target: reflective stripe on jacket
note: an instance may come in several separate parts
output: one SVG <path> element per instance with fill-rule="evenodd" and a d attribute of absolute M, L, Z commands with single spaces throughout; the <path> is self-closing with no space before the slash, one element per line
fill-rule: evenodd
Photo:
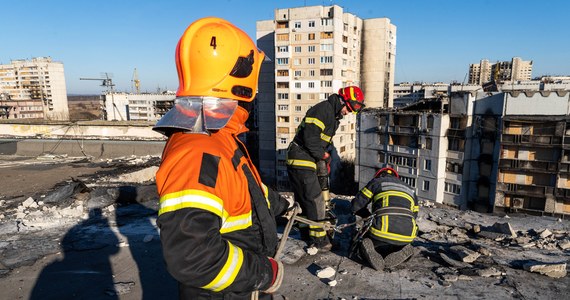
<path fill-rule="evenodd" d="M 164 150 L 162 163 L 156 175 L 157 188 L 160 196 L 160 208 L 157 223 L 160 229 L 164 257 L 169 271 L 182 287 L 194 288 L 226 294 L 248 292 L 265 289 L 272 283 L 272 269 L 268 257 L 273 256 L 277 245 L 277 235 L 274 214 L 283 210 L 286 206 L 281 200 L 276 192 L 269 189 L 261 182 L 259 175 L 248 156 L 246 149 L 236 137 L 248 115 L 241 115 L 238 109 L 226 127 L 210 135 L 175 133 L 170 137 Z"/>
<path fill-rule="evenodd" d="M 389 243 L 399 245 L 411 243 L 417 234 L 417 229 L 416 220 L 419 208 L 417 198 L 412 188 L 400 180 L 394 177 L 373 178 L 364 188 L 363 187 L 352 201 L 352 211 L 356 212 L 366 207 L 372 201 L 372 210 L 376 215 L 373 225 L 370 229 L 370 237 Z"/>
<path fill-rule="evenodd" d="M 327 147 L 332 143 L 332 139 L 335 134 L 340 122 L 337 117 L 342 107 L 340 100 L 336 94 L 332 94 L 327 101 L 320 102 L 308 110 L 304 118 L 298 128 L 294 138 L 288 149 L 287 156 L 287 164 L 289 167 L 316 170 L 316 162 L 322 159 Z"/>

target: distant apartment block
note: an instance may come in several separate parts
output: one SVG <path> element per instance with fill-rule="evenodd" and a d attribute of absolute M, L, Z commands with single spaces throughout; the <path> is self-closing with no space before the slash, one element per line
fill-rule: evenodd
<path fill-rule="evenodd" d="M 5 119 L 25 119 L 68 120 L 69 116 L 67 101 L 67 96 L 63 63 L 59 62 L 55 62 L 49 57 L 37 57 L 30 60 L 12 60 L 10 64 L 6 64 L 0 65 L 0 118 Z"/>
<path fill-rule="evenodd" d="M 170 92 L 158 94 L 151 94 L 143 93 L 139 94 L 131 93 L 109 92 L 101 95 L 102 99 L 103 116 L 105 120 L 114 121 L 158 121 L 169 109 L 173 107 L 176 96 L 175 92 Z"/>
<path fill-rule="evenodd" d="M 306 112 L 311 106 L 326 99 L 342 87 L 349 85 L 361 86 L 365 95 L 367 107 L 392 107 L 396 36 L 396 27 L 386 18 L 369 19 L 365 20 L 344 11 L 342 7 L 334 5 L 276 9 L 274 20 L 257 21 L 257 44 L 272 60 L 262 65 L 258 95 L 255 104 L 255 126 L 258 130 L 259 153 L 258 162 L 262 176 L 279 187 L 288 187 L 286 167 L 286 150 Z M 355 159 L 355 135 L 356 117 L 351 114 L 343 119 L 333 140 L 340 157 L 346 159 Z"/>
<path fill-rule="evenodd" d="M 392 110 L 367 110 L 362 113 L 357 135 L 358 142 L 355 180 L 364 185 L 378 169 L 386 165 L 395 167 L 403 180 L 416 189 L 418 198 L 457 207 L 488 211 L 498 210 L 521 211 L 540 214 L 570 215 L 570 94 L 570 90 L 530 91 L 516 91 L 489 93 L 478 91 L 461 91 L 458 86 L 451 85 L 448 94 L 435 99 L 420 100 L 404 109 Z"/>
<path fill-rule="evenodd" d="M 469 77 L 468 84 L 477 84 L 482 85 L 493 80 L 497 82 L 506 82 L 531 80 L 532 76 L 532 69 L 533 61 L 523 61 L 520 57 L 515 57 L 510 61 L 497 62 L 492 64 L 486 59 L 482 60 L 477 64 L 471 64 L 469 67 Z"/>

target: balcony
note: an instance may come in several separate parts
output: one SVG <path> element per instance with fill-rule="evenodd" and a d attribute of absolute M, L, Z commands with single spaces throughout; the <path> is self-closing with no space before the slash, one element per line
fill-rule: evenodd
<path fill-rule="evenodd" d="M 397 153 L 407 154 L 417 156 L 418 152 L 418 150 L 419 149 L 410 147 L 398 145 L 388 145 L 387 147 L 387 151 Z"/>
<path fill-rule="evenodd" d="M 506 194 L 513 195 L 527 196 L 538 197 L 544 197 L 547 195 L 554 195 L 554 187 L 547 186 L 527 185 L 518 184 L 510 183 L 503 183 L 499 182 L 497 185 L 497 190 Z"/>
<path fill-rule="evenodd" d="M 558 163 L 554 162 L 540 161 L 534 161 L 511 159 L 505 159 L 503 158 L 499 160 L 499 169 L 504 170 L 526 170 L 535 172 L 550 173 L 556 173 L 557 169 Z"/>
<path fill-rule="evenodd" d="M 527 135 L 502 134 L 502 143 L 510 145 L 523 145 L 546 146 L 550 146 L 561 145 L 562 141 L 562 138 L 558 136 L 549 136 Z"/>
<path fill-rule="evenodd" d="M 561 162 L 558 164 L 558 168 L 560 173 L 570 173 L 570 162 L 566 161 L 567 162 Z"/>
<path fill-rule="evenodd" d="M 555 191 L 555 195 L 557 199 L 566 200 L 566 201 L 570 200 L 570 189 L 558 188 Z"/>
<path fill-rule="evenodd" d="M 388 132 L 392 134 L 409 135 L 418 135 L 419 129 L 417 126 L 408 126 L 396 125 L 394 126 L 388 126 Z"/>
<path fill-rule="evenodd" d="M 465 138 L 465 129 L 461 129 L 449 128 L 446 133 L 447 138 L 448 137 L 459 138 Z"/>

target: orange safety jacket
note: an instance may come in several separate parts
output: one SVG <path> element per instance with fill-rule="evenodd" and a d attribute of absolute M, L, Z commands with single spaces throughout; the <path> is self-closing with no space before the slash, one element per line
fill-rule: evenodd
<path fill-rule="evenodd" d="M 164 257 L 169 271 L 180 284 L 181 294 L 196 295 L 195 291 L 228 294 L 241 294 L 268 288 L 271 284 L 273 273 L 269 257 L 274 256 L 278 240 L 274 216 L 287 208 L 286 201 L 264 185 L 244 146 L 236 135 L 248 131 L 244 124 L 248 114 L 243 108 L 239 107 L 225 127 L 210 135 L 199 134 L 175 133 L 170 137 L 163 152 L 162 162 L 156 176 L 157 189 L 160 196 L 160 208 L 157 223 L 159 227 Z"/>

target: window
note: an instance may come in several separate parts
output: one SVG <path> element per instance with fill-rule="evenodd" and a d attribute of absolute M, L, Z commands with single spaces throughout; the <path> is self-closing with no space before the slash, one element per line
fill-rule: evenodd
<path fill-rule="evenodd" d="M 301 46 L 295 46 L 294 51 L 294 52 L 299 53 L 302 51 L 302 50 Z"/>
<path fill-rule="evenodd" d="M 289 70 L 277 70 L 277 76 L 288 76 L 289 74 Z"/>
<path fill-rule="evenodd" d="M 308 52 L 315 52 L 315 47 L 313 44 L 312 46 L 308 46 Z"/>
<path fill-rule="evenodd" d="M 321 32 L 320 35 L 321 39 L 332 39 L 333 37 L 333 32 Z"/>
<path fill-rule="evenodd" d="M 333 61 L 333 57 L 331 56 L 323 56 L 320 58 L 320 62 L 323 63 L 332 63 Z"/>
<path fill-rule="evenodd" d="M 320 46 L 320 50 L 323 51 L 333 51 L 333 44 L 321 44 Z"/>
<path fill-rule="evenodd" d="M 289 34 L 277 34 L 277 40 L 280 41 L 288 41 L 289 39 Z"/>
<path fill-rule="evenodd" d="M 315 87 L 315 83 L 313 82 L 309 82 L 308 85 L 309 88 L 314 88 Z"/>
<path fill-rule="evenodd" d="M 308 64 L 310 65 L 314 65 L 315 63 L 315 58 L 308 58 Z"/>
<path fill-rule="evenodd" d="M 296 112 L 300 112 L 301 110 L 301 106 L 295 106 L 295 110 Z M 297 123 L 298 122 L 298 118 L 296 118 Z"/>
<path fill-rule="evenodd" d="M 280 122 L 283 122 L 288 123 L 289 121 L 289 116 L 278 116 L 277 118 L 278 120 L 276 121 Z M 288 131 L 288 128 L 287 129 Z"/>
<path fill-rule="evenodd" d="M 425 191 L 429 191 L 429 181 L 425 180 L 424 179 L 423 184 L 422 190 Z"/>
<path fill-rule="evenodd" d="M 287 58 L 277 58 L 277 64 L 280 65 L 285 65 L 289 63 L 289 59 Z"/>
<path fill-rule="evenodd" d="M 294 24 L 294 28 L 301 28 L 301 22 L 295 22 Z"/>
<path fill-rule="evenodd" d="M 297 100 L 301 100 L 301 94 L 296 94 L 296 98 Z"/>
<path fill-rule="evenodd" d="M 321 23 L 324 27 L 325 26 L 333 25 L 333 20 L 331 18 L 327 18 L 325 19 L 321 19 Z"/>
<path fill-rule="evenodd" d="M 309 76 L 312 77 L 316 76 L 315 75 L 315 70 L 310 70 L 309 72 Z"/>
<path fill-rule="evenodd" d="M 277 95 L 278 100 L 285 100 L 289 99 L 289 94 L 285 93 L 278 93 Z"/>
<path fill-rule="evenodd" d="M 296 58 L 295 60 L 294 58 L 294 65 L 300 65 L 301 63 L 301 59 L 300 58 Z"/>
<path fill-rule="evenodd" d="M 277 82 L 276 85 L 277 88 L 289 88 L 289 82 Z"/>
<path fill-rule="evenodd" d="M 446 192 L 459 195 L 460 193 L 461 195 L 461 189 L 460 185 L 455 184 L 451 183 L 445 182 L 445 192 Z"/>
<path fill-rule="evenodd" d="M 343 54 L 348 54 L 348 49 L 347 48 L 343 48 Z"/>
<path fill-rule="evenodd" d="M 300 82 L 296 82 L 295 84 L 295 88 L 301 88 L 301 83 Z"/>
<path fill-rule="evenodd" d="M 278 105 L 278 110 L 281 111 L 285 111 L 289 110 L 288 105 Z"/>
<path fill-rule="evenodd" d="M 333 69 L 320 69 L 320 75 L 323 76 L 332 76 L 333 74 Z"/>
<path fill-rule="evenodd" d="M 321 87 L 332 87 L 332 81 L 322 81 L 321 83 Z"/>
<path fill-rule="evenodd" d="M 302 37 L 301 34 L 295 34 L 295 39 L 294 37 L 295 41 L 301 41 Z"/>
<path fill-rule="evenodd" d="M 294 76 L 297 77 L 302 76 L 302 71 L 300 70 L 295 70 L 294 72 Z"/>
<path fill-rule="evenodd" d="M 308 27 L 315 27 L 315 21 L 313 20 L 308 22 Z"/>
<path fill-rule="evenodd" d="M 287 138 L 280 138 L 280 144 L 282 145 L 286 145 L 287 143 Z"/>
<path fill-rule="evenodd" d="M 308 36 L 308 40 L 315 40 L 315 33 L 309 33 Z"/>
<path fill-rule="evenodd" d="M 278 46 L 277 49 L 277 51 L 281 53 L 284 52 L 288 52 L 288 46 Z"/>
<path fill-rule="evenodd" d="M 299 123 L 301 119 L 300 117 L 294 117 L 294 121 L 295 123 Z M 295 111 L 297 111 L 297 107 L 295 107 Z"/>
<path fill-rule="evenodd" d="M 431 161 L 430 159 L 426 159 L 424 162 L 424 170 L 429 171 L 431 171 Z"/>

